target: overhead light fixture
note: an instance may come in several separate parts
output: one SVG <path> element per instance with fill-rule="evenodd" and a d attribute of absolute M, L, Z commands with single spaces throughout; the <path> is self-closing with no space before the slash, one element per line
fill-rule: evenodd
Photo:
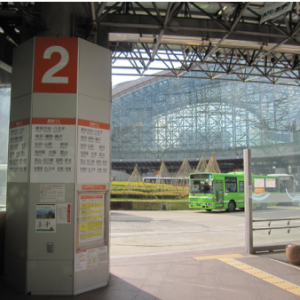
<path fill-rule="evenodd" d="M 226 6 L 224 7 L 222 7 L 224 8 L 218 12 L 218 14 L 219 16 L 222 12 L 222 10 L 225 11 L 225 9 L 228 7 Z"/>

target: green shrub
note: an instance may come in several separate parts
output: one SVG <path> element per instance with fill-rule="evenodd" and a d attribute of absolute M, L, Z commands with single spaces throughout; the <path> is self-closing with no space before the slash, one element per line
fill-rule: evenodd
<path fill-rule="evenodd" d="M 188 192 L 184 191 L 164 191 L 160 192 L 160 191 L 156 192 L 140 191 L 135 190 L 127 191 L 122 191 L 112 190 L 111 193 L 111 198 L 129 198 L 150 199 L 176 199 L 185 198 L 188 196 Z"/>

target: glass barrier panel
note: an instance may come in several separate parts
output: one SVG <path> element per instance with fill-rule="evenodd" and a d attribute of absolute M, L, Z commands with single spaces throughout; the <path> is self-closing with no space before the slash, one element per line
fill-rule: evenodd
<path fill-rule="evenodd" d="M 0 69 L 0 143 L 1 147 L 0 148 L 0 211 L 6 211 L 6 195 L 7 177 L 8 149 L 9 127 L 10 107 L 11 85 L 11 74 L 6 70 Z"/>

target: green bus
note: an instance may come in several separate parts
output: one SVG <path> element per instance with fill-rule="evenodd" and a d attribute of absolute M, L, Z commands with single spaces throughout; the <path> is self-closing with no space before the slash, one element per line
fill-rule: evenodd
<path fill-rule="evenodd" d="M 236 208 L 244 209 L 244 172 L 218 173 L 202 172 L 204 173 L 194 173 L 190 174 L 189 208 L 193 209 L 210 211 L 214 209 L 225 209 L 230 212 L 236 211 Z M 278 177 L 274 176 L 252 175 L 252 182 L 263 182 L 264 189 L 256 188 L 253 183 L 253 194 L 262 195 L 266 192 L 271 193 L 280 193 L 279 186 Z M 257 203 L 263 207 L 261 208 L 266 208 L 267 204 L 265 203 Z"/>

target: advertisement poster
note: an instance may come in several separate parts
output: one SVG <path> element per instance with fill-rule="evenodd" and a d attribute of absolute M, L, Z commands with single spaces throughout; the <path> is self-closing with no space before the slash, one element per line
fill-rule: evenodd
<path fill-rule="evenodd" d="M 40 202 L 64 202 L 65 200 L 65 185 L 63 184 L 52 184 L 46 185 L 48 184 L 44 184 L 40 186 Z"/>
<path fill-rule="evenodd" d="M 87 268 L 89 268 L 97 266 L 98 261 L 97 256 L 97 248 L 92 248 L 94 249 L 88 249 L 87 252 Z"/>
<path fill-rule="evenodd" d="M 87 255 L 86 250 L 81 250 L 83 251 L 77 251 L 75 255 L 75 272 L 81 271 L 86 269 L 87 267 Z"/>
<path fill-rule="evenodd" d="M 79 229 L 79 242 L 82 243 L 90 242 L 92 241 L 96 243 L 102 243 L 104 240 L 104 196 L 101 194 L 81 194 L 79 197 L 80 204 L 79 213 L 79 222 L 80 220 Z"/>
<path fill-rule="evenodd" d="M 37 204 L 36 207 L 36 232 L 56 232 L 56 205 L 54 204 Z"/>
<path fill-rule="evenodd" d="M 75 127 L 76 121 L 75 119 L 53 118 L 32 118 L 32 133 L 31 156 L 31 182 L 44 182 L 51 183 L 60 182 L 67 183 L 74 182 L 75 168 L 74 162 L 75 154 Z"/>
<path fill-rule="evenodd" d="M 85 250 L 77 251 L 75 254 L 75 272 L 81 271 L 87 269 L 88 269 L 102 265 L 107 264 L 107 246 L 103 246 L 105 247 L 94 248 Z"/>
<path fill-rule="evenodd" d="M 274 179 L 270 178 L 271 179 L 267 178 L 266 179 L 266 187 L 272 188 L 276 188 L 276 179 L 272 178 Z"/>
<path fill-rule="evenodd" d="M 78 156 L 77 179 L 77 183 L 87 183 L 108 182 L 110 181 L 109 168 L 109 164 L 110 128 L 109 124 L 90 121 L 79 119 L 78 122 Z"/>
<path fill-rule="evenodd" d="M 57 224 L 71 224 L 71 204 L 59 203 L 56 208 L 57 208 L 56 215 L 57 220 Z"/>
<path fill-rule="evenodd" d="M 107 263 L 108 259 L 108 255 L 107 246 L 103 247 L 98 248 L 98 265 L 108 264 Z"/>
<path fill-rule="evenodd" d="M 9 145 L 8 158 L 8 173 L 7 182 L 27 182 L 28 171 L 29 165 L 28 155 L 29 143 L 29 135 L 30 119 L 25 119 L 27 120 L 22 120 L 10 123 Z"/>
<path fill-rule="evenodd" d="M 257 188 L 263 188 L 265 187 L 264 178 L 254 178 L 254 187 Z"/>

